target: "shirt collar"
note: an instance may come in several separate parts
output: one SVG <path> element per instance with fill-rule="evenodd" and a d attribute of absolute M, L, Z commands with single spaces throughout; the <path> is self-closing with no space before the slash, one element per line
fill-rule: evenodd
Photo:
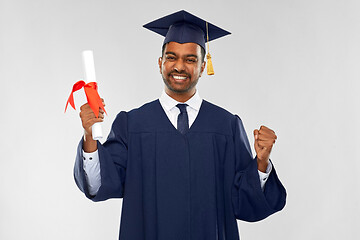
<path fill-rule="evenodd" d="M 164 89 L 159 99 L 164 108 L 169 111 L 176 106 L 179 102 L 167 95 Z M 202 101 L 202 99 L 199 94 L 197 90 L 196 91 L 196 92 L 189 100 L 185 102 L 190 107 L 197 111 L 199 111 Z"/>

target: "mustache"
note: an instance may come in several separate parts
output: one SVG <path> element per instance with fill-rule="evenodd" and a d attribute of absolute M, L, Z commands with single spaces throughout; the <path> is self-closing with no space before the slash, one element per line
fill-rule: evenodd
<path fill-rule="evenodd" d="M 185 71 L 180 71 L 174 70 L 172 71 L 167 75 L 170 76 L 175 73 L 177 74 L 181 74 L 185 75 L 190 78 L 191 78 L 191 75 Z"/>

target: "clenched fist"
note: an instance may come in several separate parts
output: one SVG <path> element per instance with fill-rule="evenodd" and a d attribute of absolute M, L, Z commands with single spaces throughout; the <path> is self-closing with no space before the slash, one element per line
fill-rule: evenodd
<path fill-rule="evenodd" d="M 80 107 L 80 116 L 84 130 L 84 143 L 83 148 L 85 152 L 91 152 L 96 151 L 97 148 L 96 141 L 92 139 L 92 125 L 97 122 L 102 122 L 104 118 L 104 111 L 101 109 L 99 109 L 99 114 L 97 119 L 89 104 L 87 103 Z M 104 101 L 102 98 L 103 105 L 105 106 Z"/>
<path fill-rule="evenodd" d="M 259 130 L 257 129 L 254 130 L 254 134 L 255 142 L 254 142 L 256 154 L 257 154 L 258 168 L 260 171 L 265 172 L 268 164 L 269 163 L 269 159 L 272 148 L 277 138 L 277 137 L 274 131 L 264 126 L 261 126 Z"/>

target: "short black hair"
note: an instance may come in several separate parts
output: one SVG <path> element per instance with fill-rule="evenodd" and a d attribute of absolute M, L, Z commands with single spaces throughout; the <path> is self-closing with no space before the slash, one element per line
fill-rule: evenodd
<path fill-rule="evenodd" d="M 205 53 L 206 53 L 204 48 L 200 46 L 201 48 L 201 59 L 203 63 L 205 59 Z M 162 56 L 161 54 L 162 58 L 164 55 L 165 47 L 167 44 L 167 43 L 163 45 L 162 48 Z"/>

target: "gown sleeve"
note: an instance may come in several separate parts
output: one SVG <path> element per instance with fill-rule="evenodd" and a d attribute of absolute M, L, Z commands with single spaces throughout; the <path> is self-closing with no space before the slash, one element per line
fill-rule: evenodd
<path fill-rule="evenodd" d="M 100 163 L 100 167 L 101 185 L 96 195 L 94 196 L 90 195 L 87 185 L 85 174 L 86 174 L 83 168 L 83 155 L 82 150 L 83 140 L 82 138 L 78 146 L 74 169 L 74 175 L 75 181 L 80 190 L 90 199 L 93 201 L 102 201 L 111 198 L 122 198 L 124 193 L 124 187 L 128 153 L 127 140 L 128 135 L 127 132 L 127 116 L 126 112 L 120 112 L 114 121 L 109 135 L 105 143 L 101 144 L 98 140 L 97 144 Z"/>
<path fill-rule="evenodd" d="M 241 119 L 236 115 L 233 133 L 234 148 L 235 154 L 235 175 L 232 193 L 232 200 L 235 217 L 240 220 L 252 222 L 261 220 L 276 212 L 281 210 L 285 206 L 286 198 L 286 192 L 277 175 L 274 166 L 265 185 L 264 191 L 262 191 L 259 179 L 257 164 L 257 158 L 253 159 L 248 139 L 243 125 Z"/>

